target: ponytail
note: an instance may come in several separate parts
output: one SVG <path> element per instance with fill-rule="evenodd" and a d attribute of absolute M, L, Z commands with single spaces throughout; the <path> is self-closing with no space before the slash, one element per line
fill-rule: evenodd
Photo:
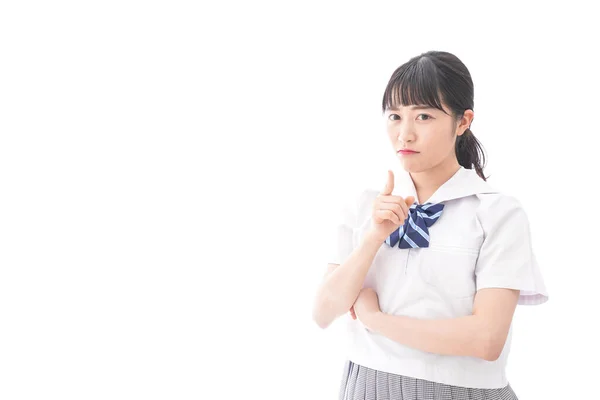
<path fill-rule="evenodd" d="M 455 149 L 457 158 L 460 165 L 467 169 L 475 169 L 478 175 L 485 181 L 487 180 L 483 173 L 483 169 L 485 165 L 485 156 L 482 145 L 477 139 L 469 128 L 463 133 L 463 134 L 457 137 Z"/>

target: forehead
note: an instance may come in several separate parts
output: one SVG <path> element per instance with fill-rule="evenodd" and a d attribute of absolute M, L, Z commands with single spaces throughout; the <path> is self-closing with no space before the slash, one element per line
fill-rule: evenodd
<path fill-rule="evenodd" d="M 438 109 L 438 108 L 428 105 L 411 105 L 405 106 L 399 105 L 401 106 L 392 106 L 386 109 L 387 112 L 402 112 L 415 111 L 426 110 L 430 112 L 446 112 Z M 442 103 L 442 107 L 446 110 L 446 106 Z"/>
<path fill-rule="evenodd" d="M 418 110 L 431 109 L 435 109 L 434 107 L 427 105 L 413 105 L 405 106 L 399 105 L 401 106 L 394 106 L 387 109 L 390 110 L 394 111 L 405 110 Z"/>

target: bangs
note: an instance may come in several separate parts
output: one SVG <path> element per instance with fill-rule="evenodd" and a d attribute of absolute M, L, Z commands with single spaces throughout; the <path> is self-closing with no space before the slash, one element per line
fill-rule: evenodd
<path fill-rule="evenodd" d="M 384 94 L 382 106 L 383 111 L 397 108 L 401 106 L 424 105 L 441 110 L 446 113 L 442 106 L 442 102 L 441 93 L 437 77 L 439 73 L 434 63 L 425 56 L 419 59 L 410 61 L 396 70 L 389 81 Z"/>

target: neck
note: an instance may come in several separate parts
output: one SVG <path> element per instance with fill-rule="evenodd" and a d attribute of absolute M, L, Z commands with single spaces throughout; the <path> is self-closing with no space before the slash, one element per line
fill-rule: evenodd
<path fill-rule="evenodd" d="M 422 172 L 410 173 L 411 178 L 415 187 L 419 203 L 424 204 L 437 190 L 441 186 L 448 180 L 460 169 L 460 165 L 455 157 L 449 158 L 450 159 Z"/>

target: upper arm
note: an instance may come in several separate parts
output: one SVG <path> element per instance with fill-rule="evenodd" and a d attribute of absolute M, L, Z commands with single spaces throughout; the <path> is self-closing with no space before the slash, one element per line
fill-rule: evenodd
<path fill-rule="evenodd" d="M 519 298 L 520 290 L 501 288 L 486 288 L 478 291 L 475 296 L 473 308 L 473 314 L 481 319 L 486 329 L 486 346 L 490 360 L 494 360 L 498 358 L 504 347 Z"/>
<path fill-rule="evenodd" d="M 327 231 L 326 236 L 326 244 L 327 252 L 325 262 L 340 265 L 347 259 L 354 249 L 355 232 L 364 218 L 367 207 L 371 202 L 370 200 L 373 195 L 373 191 L 366 189 L 355 189 L 338 194 L 338 200 L 333 203 L 323 228 Z"/>
<path fill-rule="evenodd" d="M 519 292 L 518 304 L 541 304 L 548 300 L 548 294 L 532 248 L 531 236 L 528 218 L 523 208 L 515 198 L 507 196 L 495 196 L 486 198 L 480 207 L 478 215 L 484 234 L 484 239 L 479 252 L 475 272 L 477 289 L 494 288 L 514 289 Z"/>

